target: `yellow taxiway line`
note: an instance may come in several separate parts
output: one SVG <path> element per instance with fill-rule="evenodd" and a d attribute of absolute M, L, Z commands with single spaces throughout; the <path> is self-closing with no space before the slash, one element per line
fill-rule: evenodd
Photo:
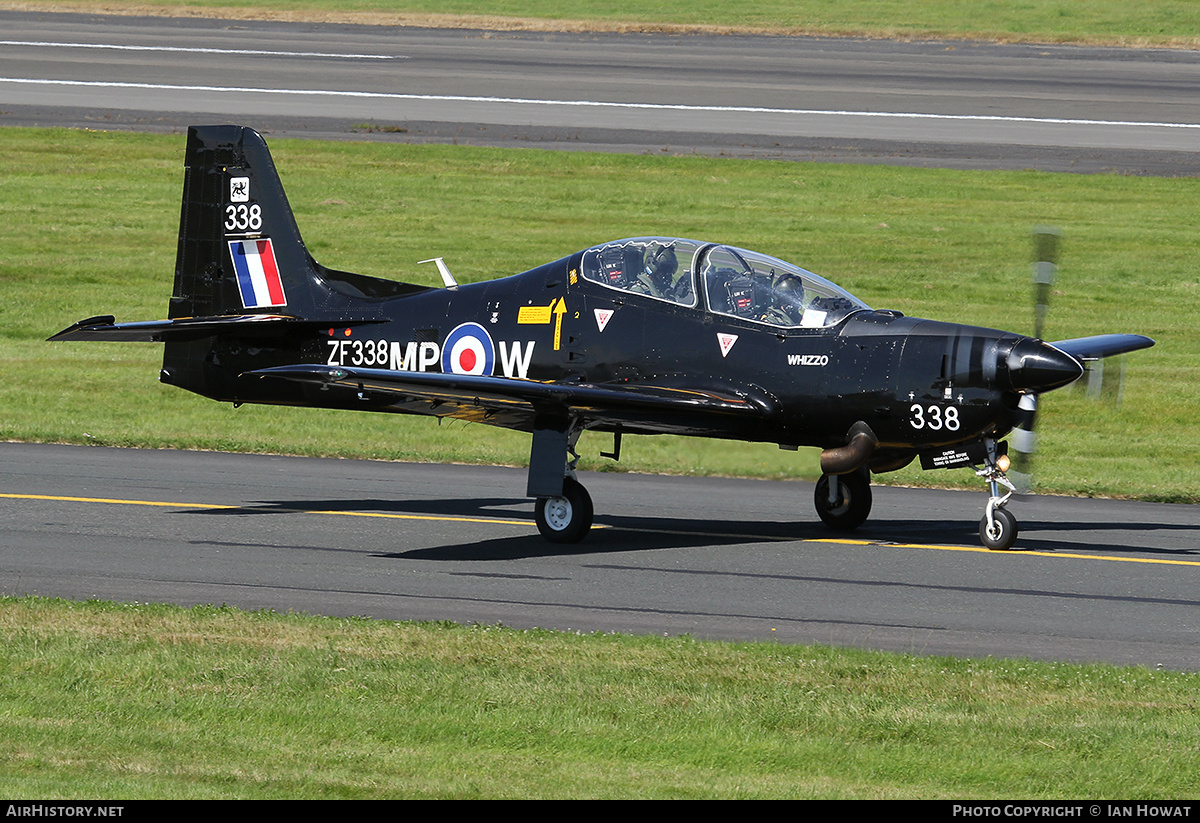
<path fill-rule="evenodd" d="M 1028 557 L 1032 556 L 1062 559 L 1075 559 L 1161 565 L 1192 566 L 1200 567 L 1200 560 L 1185 560 L 1113 556 L 1072 552 L 1053 552 L 1030 550 L 995 551 L 982 547 L 874 541 L 845 538 L 793 538 L 740 534 L 719 534 L 681 530 L 653 529 L 634 529 L 639 532 L 731 538 L 752 541 L 791 542 L 837 544 L 852 546 L 880 546 L 907 549 L 981 553 L 994 556 Z M 1 499 L 18 499 L 196 509 L 225 510 L 249 509 L 245 506 L 233 505 L 47 495 L 0 493 Z M 289 511 L 300 513 L 424 521 L 460 522 L 503 525 L 534 526 L 533 520 L 515 520 L 496 518 L 480 518 L 440 515 L 427 515 L 304 509 L 296 508 Z M 598 524 L 592 528 L 604 528 Z"/>
<path fill-rule="evenodd" d="M 44 495 L 0 493 L 0 498 L 127 505 L 175 508 L 186 508 L 216 510 L 227 510 L 249 509 L 253 507 L 234 505 L 174 502 Z M 479 518 L 433 515 L 417 515 L 306 509 L 297 508 L 289 509 L 280 509 L 297 513 L 319 514 L 415 520 L 465 522 L 510 525 L 533 526 L 533 520 L 508 520 L 496 518 Z"/>

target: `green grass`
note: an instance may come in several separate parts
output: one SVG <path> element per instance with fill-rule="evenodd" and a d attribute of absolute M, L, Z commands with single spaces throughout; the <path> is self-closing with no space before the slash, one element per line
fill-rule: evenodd
<path fill-rule="evenodd" d="M 1200 792 L 1200 766 L 1195 703 L 1199 675 L 1110 666 L 915 657 L 844 649 L 549 632 L 324 618 L 229 609 L 8 598 L 0 607 L 0 796 L 30 798 L 668 798 L 1181 799 Z"/>
<path fill-rule="evenodd" d="M 1102 0 L 1028 0 L 1019 3 L 1002 0 L 854 0 L 763 0 L 753 3 L 732 3 L 719 0 L 618 0 L 604 4 L 582 0 L 271 0 L 238 4 L 223 0 L 154 0 L 147 2 L 100 0 L 47 1 L 33 4 L 47 8 L 95 9 L 109 13 L 120 8 L 145 13 L 330 20 L 363 22 L 541 28 L 605 28 L 621 30 L 692 27 L 721 31 L 754 31 L 790 34 L 855 35 L 918 38 L 958 38 L 1014 41 L 1196 46 L 1200 39 L 1200 14 L 1192 0 L 1147 0 L 1137 3 Z"/>
<path fill-rule="evenodd" d="M 1019 172 L 978 172 L 680 157 L 654 157 L 390 144 L 271 140 L 275 157 L 310 249 L 328 266 L 433 284 L 437 273 L 416 261 L 444 255 L 459 278 L 471 281 L 519 271 L 605 239 L 644 234 L 680 235 L 731 242 L 793 260 L 844 285 L 876 308 L 1021 331 L 1031 328 L 1030 231 L 1035 224 L 1052 223 L 1065 232 L 1061 271 L 1046 336 L 1058 339 L 1109 331 L 1135 331 L 1156 337 L 1157 347 L 1129 356 L 1125 404 L 1116 409 L 1061 392 L 1044 397 L 1039 477 L 1043 490 L 1195 502 L 1200 488 L 1200 358 L 1194 326 L 1199 198 L 1196 180 Z M 82 317 L 111 312 L 123 321 L 164 317 L 174 262 L 181 178 L 182 137 L 11 128 L 0 130 L 0 152 L 7 162 L 0 197 L 0 438 L 20 440 L 252 451 L 390 459 L 522 464 L 528 457 L 528 437 L 488 428 L 387 415 L 220 405 L 157 383 L 160 349 L 155 344 L 46 344 L 44 338 Z M 670 438 L 631 438 L 617 465 L 596 455 L 612 445 L 606 437 L 586 435 L 582 468 L 810 478 L 817 472 L 814 452 Z M 909 469 L 882 478 L 903 483 L 978 483 L 968 474 Z"/>

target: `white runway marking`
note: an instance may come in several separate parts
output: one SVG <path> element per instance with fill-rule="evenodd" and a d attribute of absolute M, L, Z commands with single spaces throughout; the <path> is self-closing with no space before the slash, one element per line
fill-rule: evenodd
<path fill-rule="evenodd" d="M 412 94 L 346 90 L 292 89 L 156 84 L 148 83 L 17 78 L 0 78 L 0 83 L 34 85 L 226 93 L 425 101 L 459 103 L 482 103 L 558 107 L 632 109 L 710 113 L 769 114 L 788 116 L 813 116 L 970 122 L 1022 123 L 1031 124 L 1180 129 L 1200 131 L 1200 124 L 1063 118 L 1046 118 L 992 115 L 940 114 L 913 112 L 888 112 L 776 108 L 743 106 L 713 106 L 674 104 L 472 96 Z"/>
<path fill-rule="evenodd" d="M 245 49 L 227 49 L 192 47 L 142 46 L 134 45 L 70 43 L 42 41 L 24 41 L 0 40 L 0 46 L 18 46 L 64 48 L 162 52 L 175 52 L 264 56 L 307 57 L 351 59 L 376 59 L 380 60 L 403 59 L 388 55 L 342 53 L 276 51 Z"/>

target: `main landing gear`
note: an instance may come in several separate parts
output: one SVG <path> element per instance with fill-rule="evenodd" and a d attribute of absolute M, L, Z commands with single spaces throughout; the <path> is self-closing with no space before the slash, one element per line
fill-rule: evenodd
<path fill-rule="evenodd" d="M 575 469 L 579 459 L 575 446 L 582 431 L 578 421 L 552 420 L 535 429 L 531 454 L 528 494 L 536 498 L 535 519 L 539 531 L 546 540 L 555 543 L 578 543 L 590 530 L 593 519 L 593 504 L 586 488 L 575 478 Z"/>
<path fill-rule="evenodd" d="M 586 488 L 573 477 L 568 476 L 563 479 L 563 491 L 561 496 L 538 498 L 535 507 L 535 518 L 539 531 L 546 540 L 556 543 L 572 543 L 580 541 L 591 528 L 593 517 L 593 504 Z"/>
<path fill-rule="evenodd" d="M 1007 479 L 1006 472 L 1010 464 L 1007 454 L 998 453 L 995 440 L 988 439 L 985 444 L 987 450 L 984 466 L 976 471 L 977 475 L 988 481 L 990 496 L 985 509 L 985 513 L 979 524 L 979 532 L 982 543 L 987 548 L 993 550 L 1009 550 L 1014 544 L 1018 533 L 1016 517 L 1004 507 L 1016 490 L 1015 486 Z M 1000 485 L 1008 490 L 1006 494 L 1000 495 Z"/>
<path fill-rule="evenodd" d="M 865 465 L 847 474 L 823 474 L 817 483 L 814 495 L 815 508 L 820 519 L 831 528 L 840 531 L 853 531 L 866 520 L 872 507 L 872 495 L 870 487 L 869 469 Z"/>

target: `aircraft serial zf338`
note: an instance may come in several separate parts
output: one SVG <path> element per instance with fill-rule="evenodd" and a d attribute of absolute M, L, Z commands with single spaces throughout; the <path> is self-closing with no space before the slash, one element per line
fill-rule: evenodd
<path fill-rule="evenodd" d="M 219 401 L 364 410 L 458 418 L 532 433 L 527 486 L 541 534 L 555 542 L 578 542 L 591 527 L 593 503 L 575 476 L 577 440 L 585 429 L 614 434 L 612 457 L 619 457 L 622 434 L 665 433 L 823 449 L 814 503 L 821 519 L 834 529 L 853 530 L 867 518 L 871 504 L 869 473 L 895 470 L 919 458 L 924 468 L 974 466 L 991 490 L 979 530 L 985 546 L 1011 548 L 1018 529 L 1005 505 L 1012 494 L 1005 437 L 1042 393 L 1072 383 L 1084 373 L 1084 362 L 1154 345 L 1146 336 L 1117 334 L 1048 343 L 1034 337 L 874 310 L 844 289 L 788 262 L 732 246 L 679 238 L 645 237 L 602 243 L 514 276 L 458 286 L 441 258 L 433 260 L 446 284 L 439 289 L 333 270 L 316 262 L 304 245 L 266 144 L 255 130 L 234 125 L 190 128 L 175 279 L 166 320 L 115 324 L 112 315 L 83 320 L 49 339 L 165 342 L 161 381 Z"/>

